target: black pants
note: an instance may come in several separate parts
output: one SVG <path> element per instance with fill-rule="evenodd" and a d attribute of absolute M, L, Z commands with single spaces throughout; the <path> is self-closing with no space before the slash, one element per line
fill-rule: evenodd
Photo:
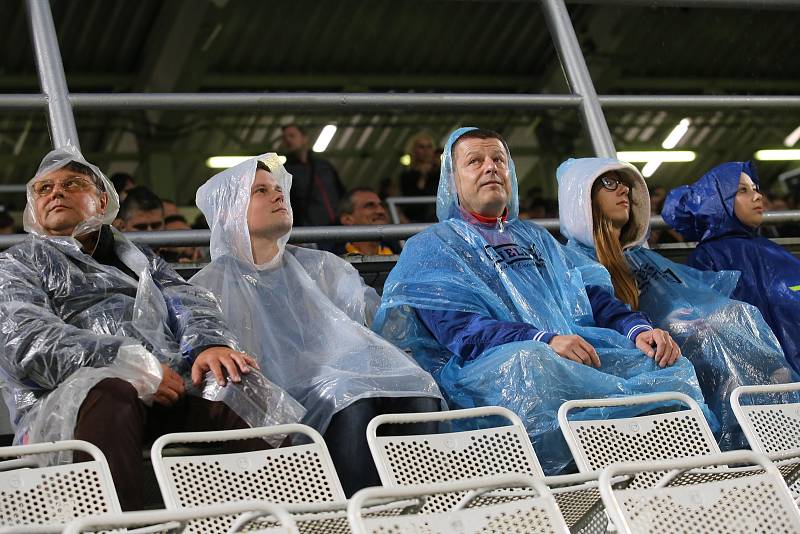
<path fill-rule="evenodd" d="M 440 410 L 440 403 L 437 399 L 420 397 L 379 397 L 359 400 L 334 415 L 325 433 L 324 437 L 347 498 L 363 487 L 380 486 L 381 482 L 373 461 L 366 439 L 366 430 L 369 423 L 376 415 L 389 413 L 435 412 Z M 437 433 L 437 423 L 417 423 L 419 424 L 384 425 L 379 428 L 379 435 L 400 435 Z"/>
<path fill-rule="evenodd" d="M 164 434 L 173 432 L 227 430 L 248 428 L 247 424 L 225 404 L 187 395 L 170 407 L 155 405 L 149 407 L 140 401 L 136 391 L 130 383 L 120 379 L 109 378 L 101 381 L 90 390 L 80 408 L 74 433 L 75 439 L 85 440 L 97 446 L 106 456 L 122 509 L 126 511 L 141 509 L 144 503 L 144 486 L 142 448 Z M 269 448 L 265 441 L 258 439 L 227 442 L 223 448 L 229 452 L 237 452 Z M 76 450 L 73 461 L 89 461 L 92 457 Z"/>

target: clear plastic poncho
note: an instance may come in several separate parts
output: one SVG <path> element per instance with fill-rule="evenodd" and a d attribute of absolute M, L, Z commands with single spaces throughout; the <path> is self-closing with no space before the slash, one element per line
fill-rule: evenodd
<path fill-rule="evenodd" d="M 378 297 L 348 262 L 328 252 L 287 245 L 289 233 L 279 239 L 279 254 L 267 264 L 256 265 L 252 254 L 247 219 L 251 188 L 259 159 L 267 165 L 283 190 L 290 215 L 289 196 L 291 177 L 273 153 L 252 159 L 216 175 L 198 190 L 196 200 L 210 224 L 212 262 L 192 278 L 192 283 L 208 288 L 219 298 L 225 315 L 245 349 L 256 357 L 264 373 L 291 393 L 308 410 L 304 422 L 324 433 L 332 415 L 360 399 L 372 397 L 442 397 L 432 377 L 404 353 L 365 327 L 370 322 L 378 303 Z"/>
<path fill-rule="evenodd" d="M 512 192 L 508 203 L 507 223 L 487 224 L 472 222 L 459 206 L 453 172 L 452 149 L 456 140 L 470 128 L 454 131 L 445 148 L 438 194 L 437 213 L 441 222 L 408 240 L 399 260 L 386 281 L 381 306 L 373 327 L 391 342 L 408 351 L 436 378 L 451 408 L 497 405 L 510 409 L 522 417 L 546 474 L 560 472 L 572 459 L 558 426 L 557 413 L 562 403 L 572 399 L 612 397 L 665 391 L 681 391 L 704 403 L 692 365 L 681 357 L 674 366 L 662 369 L 621 334 L 595 325 L 579 265 L 589 263 L 586 258 L 564 248 L 544 228 L 518 219 L 517 180 L 509 153 L 509 167 Z M 533 340 L 500 345 L 467 362 L 440 345 L 416 315 L 415 308 L 469 312 L 504 321 L 522 321 L 549 332 L 580 335 L 596 348 L 602 364 L 598 370 L 558 356 L 547 344 Z M 585 410 L 580 416 L 587 418 L 625 417 L 655 408 L 642 406 Z M 713 427 L 716 418 L 704 407 Z"/>
<path fill-rule="evenodd" d="M 102 229 L 113 233 L 114 249 L 121 261 L 139 276 L 138 281 L 114 267 L 100 263 L 81 251 L 81 244 L 73 237 L 49 237 L 35 216 L 31 183 L 74 160 L 90 167 L 111 195 L 106 212 L 80 224 L 73 235 L 89 232 L 114 219 L 118 205 L 112 184 L 96 167 L 88 164 L 76 150 L 69 148 L 49 152 L 29 186 L 25 225 L 32 234 L 23 242 L 0 254 L 0 382 L 15 430 L 15 443 L 71 439 L 80 407 L 88 391 L 104 378 L 121 378 L 133 384 L 142 400 L 149 403 L 162 379 L 161 363 L 165 363 L 187 378 L 196 349 L 217 345 L 238 347 L 221 316 L 216 299 L 209 291 L 188 284 L 151 250 L 138 247 L 109 226 Z M 274 392 L 260 389 L 257 396 L 282 400 L 266 414 L 252 411 L 240 414 L 247 422 L 262 420 L 291 423 L 299 419 L 290 397 L 273 385 Z M 203 395 L 214 400 L 243 400 L 241 388 L 226 388 L 224 393 L 210 389 Z M 247 382 L 260 382 L 257 377 Z"/>
<path fill-rule="evenodd" d="M 558 169 L 561 232 L 569 239 L 567 246 L 596 261 L 593 233 L 591 189 L 596 179 L 605 172 L 616 171 L 626 176 L 631 184 L 631 219 L 622 233 L 624 254 L 640 288 L 639 308 L 648 315 L 654 325 L 668 331 L 680 346 L 683 354 L 694 365 L 706 402 L 721 423 L 720 445 L 723 450 L 747 448 L 747 443 L 731 409 L 730 395 L 737 386 L 790 382 L 797 378 L 787 364 L 777 339 L 756 307 L 729 298 L 738 281 L 739 273 L 734 271 L 701 271 L 670 261 L 659 254 L 642 246 L 649 232 L 649 195 L 645 181 L 637 169 L 631 165 L 614 159 L 598 158 L 584 158 L 567 160 Z M 614 290 L 608 272 L 598 263 L 581 269 L 586 283 L 604 286 L 613 294 Z"/>

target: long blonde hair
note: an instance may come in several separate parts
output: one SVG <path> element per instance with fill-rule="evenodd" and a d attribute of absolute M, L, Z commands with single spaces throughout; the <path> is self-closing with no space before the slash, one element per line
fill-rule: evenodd
<path fill-rule="evenodd" d="M 634 310 L 638 310 L 639 298 L 639 290 L 635 279 L 625 258 L 620 240 L 614 237 L 612 230 L 612 221 L 602 211 L 599 205 L 595 202 L 596 192 L 602 186 L 598 178 L 593 185 L 591 193 L 592 204 L 593 237 L 598 261 L 609 271 L 616 296 Z M 622 229 L 620 236 L 626 235 L 626 229 L 631 225 L 631 219 Z"/>

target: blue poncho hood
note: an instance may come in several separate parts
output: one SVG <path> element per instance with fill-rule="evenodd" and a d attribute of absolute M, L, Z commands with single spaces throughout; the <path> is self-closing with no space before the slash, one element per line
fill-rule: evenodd
<path fill-rule="evenodd" d="M 678 187 L 670 192 L 666 198 L 662 212 L 663 219 L 688 241 L 705 241 L 731 235 L 751 236 L 755 235 L 755 231 L 741 223 L 734 213 L 734 203 L 741 173 L 748 174 L 756 185 L 759 181 L 754 164 L 749 162 L 728 162 L 714 167 L 693 184 Z"/>
<path fill-rule="evenodd" d="M 450 136 L 446 144 L 443 154 L 437 198 L 437 216 L 440 222 L 453 218 L 462 218 L 462 212 L 459 206 L 458 190 L 456 185 L 453 161 L 453 148 L 458 139 L 468 132 L 479 129 L 474 127 L 463 127 L 454 131 Z M 517 218 L 519 213 L 518 184 L 514 163 L 510 156 L 510 152 L 504 140 L 503 142 L 508 158 L 510 193 L 507 205 L 507 220 L 511 221 Z"/>

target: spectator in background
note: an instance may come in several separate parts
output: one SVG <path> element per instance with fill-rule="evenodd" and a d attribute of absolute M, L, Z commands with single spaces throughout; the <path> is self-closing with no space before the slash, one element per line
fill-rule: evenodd
<path fill-rule="evenodd" d="M 410 154 L 411 160 L 409 167 L 400 174 L 399 181 L 400 195 L 409 197 L 424 196 L 436 196 L 439 180 L 439 161 L 435 155 L 436 146 L 433 137 L 425 132 L 420 132 L 412 137 L 407 144 L 406 153 Z M 410 222 L 432 222 L 436 221 L 435 210 L 435 203 L 431 204 L 403 205 L 403 212 Z"/>
<path fill-rule="evenodd" d="M 384 225 L 389 224 L 388 214 L 381 199 L 374 190 L 364 187 L 359 187 L 348 191 L 339 203 L 339 220 L 342 225 Z M 369 242 L 346 242 L 344 253 L 348 254 L 367 255 L 371 256 L 380 255 L 391 255 L 395 253 L 389 244 L 377 241 Z"/>
<path fill-rule="evenodd" d="M 165 219 L 170 216 L 174 215 L 179 214 L 179 211 L 176 203 L 170 200 L 165 199 L 161 199 L 162 201 L 162 206 Z"/>
<path fill-rule="evenodd" d="M 337 220 L 336 211 L 340 199 L 344 192 L 344 188 L 336 170 L 330 162 L 313 154 L 310 149 L 307 134 L 303 128 L 294 123 L 282 126 L 282 142 L 287 152 L 285 168 L 292 175 L 291 202 L 295 213 L 294 226 L 324 226 L 335 225 Z"/>
<path fill-rule="evenodd" d="M 111 181 L 118 195 L 121 203 L 124 200 L 129 190 L 135 188 L 136 184 L 133 178 L 130 174 L 123 172 L 119 172 L 111 175 Z"/>
<path fill-rule="evenodd" d="M 200 247 L 163 247 L 158 250 L 158 254 L 166 261 L 172 263 L 190 263 L 202 261 L 203 257 L 203 253 Z M 165 215 L 164 222 L 164 229 L 169 231 L 178 230 L 190 230 L 192 229 L 185 217 L 180 214 Z"/>
<path fill-rule="evenodd" d="M 138 186 L 129 190 L 125 200 L 121 203 L 118 217 L 121 221 L 121 231 L 161 231 L 164 226 L 164 211 L 161 199 L 151 191 L 143 186 Z"/>
<path fill-rule="evenodd" d="M 15 223 L 14 218 L 9 214 L 7 209 L 4 205 L 0 205 L 0 235 L 6 235 L 15 233 L 14 225 Z"/>
<path fill-rule="evenodd" d="M 672 228 L 667 227 L 660 229 L 652 229 L 648 238 L 648 245 L 652 247 L 658 244 L 663 244 L 683 242 L 683 237 Z M 666 195 L 666 189 L 662 186 L 656 186 L 649 190 L 650 206 L 650 212 L 651 216 L 660 215 Z"/>

